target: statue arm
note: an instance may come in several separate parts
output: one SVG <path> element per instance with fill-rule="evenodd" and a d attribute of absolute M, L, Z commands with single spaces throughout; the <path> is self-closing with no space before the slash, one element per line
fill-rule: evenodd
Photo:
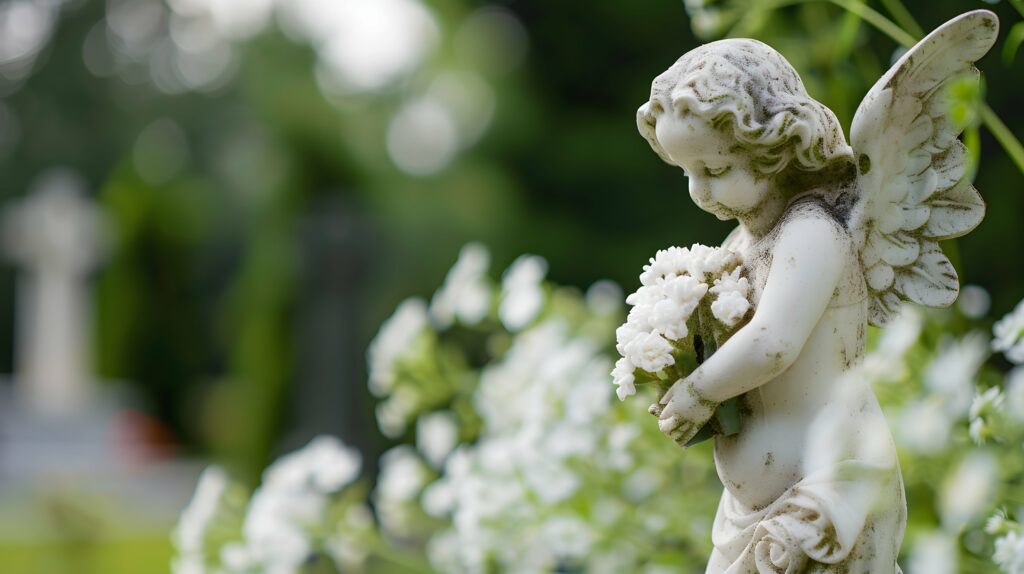
<path fill-rule="evenodd" d="M 716 353 L 684 380 L 674 385 L 661 401 L 666 405 L 661 418 L 682 414 L 672 403 L 673 396 L 684 383 L 683 392 L 691 388 L 701 400 L 719 403 L 765 384 L 789 368 L 798 356 L 831 300 L 847 259 L 844 252 L 846 239 L 843 232 L 832 222 L 822 217 L 798 218 L 787 223 L 774 247 L 774 254 L 764 289 L 753 318 L 722 345 Z"/>

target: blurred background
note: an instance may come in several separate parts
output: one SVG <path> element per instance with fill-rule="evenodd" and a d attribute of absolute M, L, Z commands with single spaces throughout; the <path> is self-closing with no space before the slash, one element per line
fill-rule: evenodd
<path fill-rule="evenodd" d="M 0 0 L 0 182 L 4 262 L 0 269 L 0 362 L 3 427 L 0 464 L 0 572 L 163 572 L 172 554 L 169 533 L 205 461 L 216 460 L 252 484 L 270 460 L 327 432 L 360 450 L 372 477 L 378 455 L 394 443 L 378 431 L 367 382 L 366 349 L 380 325 L 406 296 L 432 294 L 467 241 L 485 244 L 498 271 L 526 252 L 546 258 L 551 281 L 581 289 L 607 278 L 632 291 L 641 264 L 659 247 L 719 242 L 731 228 L 691 205 L 682 171 L 662 164 L 635 130 L 635 109 L 646 100 L 652 79 L 697 43 L 729 35 L 758 37 L 776 47 L 798 68 L 811 94 L 834 110 L 847 130 L 861 96 L 900 53 L 899 44 L 834 2 L 632 0 L 576 2 L 433 0 Z M 989 205 L 986 219 L 975 232 L 945 246 L 962 279 L 991 293 L 991 317 L 1000 317 L 1024 297 L 1020 218 L 1024 210 L 1021 173 L 988 129 L 968 117 L 968 141 L 980 157 L 976 185 Z M 1004 29 L 998 46 L 981 62 L 985 100 L 1013 133 L 1022 134 L 1020 32 L 1005 36 L 1021 15 L 1005 2 L 892 0 L 873 6 L 910 32 L 929 30 L 960 12 L 985 6 L 1000 14 Z M 70 383 L 46 387 L 55 372 Z"/>

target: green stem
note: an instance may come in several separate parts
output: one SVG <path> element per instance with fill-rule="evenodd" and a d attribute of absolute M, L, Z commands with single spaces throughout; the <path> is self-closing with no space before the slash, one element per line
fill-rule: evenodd
<path fill-rule="evenodd" d="M 980 110 L 982 120 L 985 125 L 1004 149 L 1021 172 L 1024 172 L 1024 147 L 1019 140 L 987 104 L 983 103 Z"/>
<path fill-rule="evenodd" d="M 908 48 L 912 46 L 916 43 L 915 37 L 890 20 L 880 13 L 866 5 L 854 0 L 825 0 L 857 15 L 891 38 L 898 43 Z"/>
<path fill-rule="evenodd" d="M 854 47 L 861 20 L 857 15 L 851 12 L 847 12 L 840 27 L 834 44 L 834 48 L 832 58 L 833 65 L 837 65 L 849 59 Z"/>
<path fill-rule="evenodd" d="M 828 2 L 838 6 L 843 9 L 858 16 L 878 29 L 903 46 L 909 48 L 916 43 L 916 38 L 880 13 L 857 0 L 777 0 L 763 5 L 757 10 L 752 10 L 729 32 L 730 36 L 744 30 L 744 23 L 755 14 L 779 9 L 787 6 L 820 1 Z"/>
<path fill-rule="evenodd" d="M 423 564 L 423 562 L 397 552 L 382 541 L 377 540 L 368 544 L 371 556 L 389 562 L 406 570 L 420 574 L 437 574 L 435 570 Z"/>
<path fill-rule="evenodd" d="M 762 14 L 793 5 L 801 4 L 815 0 L 770 0 L 750 7 L 739 20 L 730 29 L 725 35 L 728 37 L 740 37 L 753 36 L 755 31 L 752 25 Z"/>
<path fill-rule="evenodd" d="M 881 0 L 885 7 L 901 27 L 915 37 L 920 38 L 925 35 L 923 30 L 905 6 L 900 0 Z"/>
<path fill-rule="evenodd" d="M 968 181 L 973 181 L 976 174 L 980 158 L 980 134 L 977 125 L 972 125 L 965 130 L 963 134 L 964 143 L 968 150 L 965 159 L 965 176 Z"/>
<path fill-rule="evenodd" d="M 1024 18 L 1024 0 L 1009 0 L 1009 2 L 1018 12 Z"/>

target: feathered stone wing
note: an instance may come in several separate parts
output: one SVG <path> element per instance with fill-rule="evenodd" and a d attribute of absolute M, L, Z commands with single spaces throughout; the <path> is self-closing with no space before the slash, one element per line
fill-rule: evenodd
<path fill-rule="evenodd" d="M 977 81 L 979 73 L 973 64 L 989 50 L 997 38 L 998 21 L 994 13 L 978 9 L 948 21 L 914 46 L 873 86 L 858 108 L 852 124 L 851 143 L 857 157 L 859 198 L 850 218 L 850 228 L 859 244 L 861 261 L 870 292 L 869 321 L 881 327 L 896 315 L 901 299 L 932 307 L 945 307 L 955 301 L 959 288 L 957 273 L 936 242 L 966 234 L 980 223 L 985 211 L 984 202 L 965 176 L 965 147 L 958 137 L 961 130 L 948 118 L 948 84 L 967 76 Z"/>

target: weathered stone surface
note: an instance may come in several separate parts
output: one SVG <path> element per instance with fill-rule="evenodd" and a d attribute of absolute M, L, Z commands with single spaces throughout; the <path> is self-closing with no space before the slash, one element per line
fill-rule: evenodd
<path fill-rule="evenodd" d="M 979 9 L 949 21 L 909 50 L 874 86 L 857 110 L 848 146 L 833 112 L 808 96 L 796 71 L 778 52 L 756 40 L 730 39 L 706 44 L 684 55 L 652 84 L 651 99 L 637 110 L 638 129 L 663 160 L 687 172 L 690 196 L 700 208 L 722 219 L 736 219 L 740 224 L 723 245 L 741 254 L 755 309 L 754 316 L 695 371 L 669 389 L 656 409 L 664 432 L 683 445 L 688 432 L 697 432 L 719 403 L 741 395 L 745 422 L 739 435 L 716 437 L 715 461 L 725 489 L 712 535 L 715 548 L 707 572 L 809 572 L 880 573 L 900 571 L 896 561 L 905 528 L 906 508 L 896 451 L 881 409 L 861 369 L 867 324 L 887 325 L 905 300 L 936 307 L 952 304 L 959 289 L 957 274 L 936 241 L 969 233 L 984 215 L 984 203 L 964 175 L 965 150 L 957 138 L 962 129 L 949 119 L 946 88 L 954 79 L 979 77 L 974 65 L 994 44 L 999 23 L 993 13 Z"/>

